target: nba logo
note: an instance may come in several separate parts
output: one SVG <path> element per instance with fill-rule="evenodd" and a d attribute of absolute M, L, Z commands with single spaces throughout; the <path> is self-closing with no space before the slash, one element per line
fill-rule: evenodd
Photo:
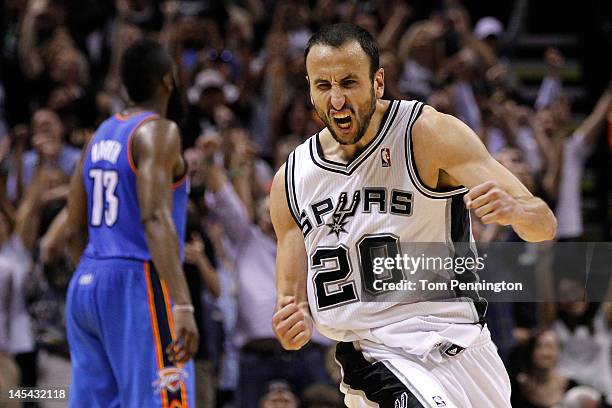
<path fill-rule="evenodd" d="M 382 167 L 391 167 L 391 162 L 390 149 L 388 148 L 382 148 L 381 151 L 381 161 Z"/>

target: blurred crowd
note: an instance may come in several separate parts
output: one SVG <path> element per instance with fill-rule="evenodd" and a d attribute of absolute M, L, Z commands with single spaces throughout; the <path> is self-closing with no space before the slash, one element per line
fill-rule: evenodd
<path fill-rule="evenodd" d="M 378 41 L 385 78 L 385 99 L 418 99 L 461 119 L 479 135 L 489 151 L 535 194 L 545 199 L 558 216 L 558 241 L 594 239 L 585 235 L 582 204 L 585 165 L 611 125 L 612 87 L 599 90 L 600 99 L 585 112 L 575 112 L 563 85 L 564 54 L 550 46 L 539 57 L 546 70 L 535 100 L 527 100 L 521 92 L 521 81 L 512 70 L 512 49 L 520 32 L 527 1 L 517 0 L 508 22 L 488 15 L 475 21 L 460 1 L 306 1 L 234 0 L 221 2 L 201 0 L 162 1 L 148 0 L 3 0 L 0 11 L 0 386 L 67 386 L 70 381 L 70 362 L 64 326 L 65 291 L 74 267 L 66 255 L 56 218 L 66 203 L 67 183 L 84 146 L 100 123 L 129 104 L 119 78 L 119 56 L 133 42 L 146 36 L 161 41 L 175 59 L 182 100 L 174 105 L 170 116 L 180 123 L 191 182 L 184 268 L 194 301 L 202 340 L 195 363 L 199 407 L 281 407 L 330 408 L 343 406 L 337 385 L 341 376 L 333 358 L 333 343 L 317 335 L 302 351 L 287 352 L 275 341 L 270 322 L 275 304 L 274 270 L 276 246 L 268 209 L 268 194 L 272 178 L 291 150 L 323 126 L 310 104 L 303 52 L 309 37 L 323 24 L 351 20 L 371 32 Z M 612 402 L 612 304 L 575 301 L 531 304 L 491 303 L 488 322 L 513 384 L 514 407 L 603 407 Z M 479 242 L 521 240 L 506 227 L 472 225 Z M 553 290 L 572 286 L 572 281 L 559 283 Z"/>

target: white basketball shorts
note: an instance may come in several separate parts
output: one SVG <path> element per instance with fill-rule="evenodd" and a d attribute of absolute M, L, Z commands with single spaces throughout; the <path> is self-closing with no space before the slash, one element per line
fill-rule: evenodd
<path fill-rule="evenodd" d="M 343 379 L 340 388 L 345 395 L 345 404 L 351 408 L 373 407 L 388 408 L 502 408 L 511 407 L 510 400 L 511 389 L 508 374 L 497 352 L 497 348 L 491 340 L 490 333 L 485 326 L 476 341 L 466 349 L 450 344 L 440 346 L 422 359 L 406 354 L 390 353 L 379 345 L 375 345 L 366 341 L 345 342 L 337 344 L 336 359 L 342 368 Z"/>

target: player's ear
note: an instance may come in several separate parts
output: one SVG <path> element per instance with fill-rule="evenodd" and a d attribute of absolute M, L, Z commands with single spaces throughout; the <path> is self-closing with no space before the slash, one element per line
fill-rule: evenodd
<path fill-rule="evenodd" d="M 374 82 L 376 97 L 381 99 L 384 93 L 384 69 L 381 67 L 376 71 L 374 79 Z"/>
<path fill-rule="evenodd" d="M 314 106 L 314 102 L 312 96 L 312 94 L 309 90 L 309 96 L 311 104 Z M 310 80 L 308 75 L 305 76 L 305 77 L 308 83 L 309 87 L 310 90 Z"/>
<path fill-rule="evenodd" d="M 168 92 L 172 92 L 174 88 L 174 77 L 172 72 L 169 72 L 162 77 L 162 82 L 163 86 L 167 89 Z"/>

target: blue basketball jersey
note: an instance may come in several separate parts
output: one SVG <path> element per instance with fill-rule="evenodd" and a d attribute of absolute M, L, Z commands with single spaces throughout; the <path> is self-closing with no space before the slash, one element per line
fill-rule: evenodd
<path fill-rule="evenodd" d="M 133 161 L 131 149 L 131 138 L 137 128 L 148 121 L 158 119 L 158 115 L 152 112 L 141 112 L 127 117 L 116 115 L 108 119 L 100 125 L 89 145 L 83 168 L 82 175 L 87 194 L 88 221 L 89 240 L 84 254 L 91 258 L 127 258 L 148 261 L 151 257 L 145 238 L 144 228 L 141 222 L 140 210 L 137 194 L 137 170 Z M 174 184 L 172 215 L 179 240 L 181 260 L 183 256 L 188 184 L 185 177 Z"/>

